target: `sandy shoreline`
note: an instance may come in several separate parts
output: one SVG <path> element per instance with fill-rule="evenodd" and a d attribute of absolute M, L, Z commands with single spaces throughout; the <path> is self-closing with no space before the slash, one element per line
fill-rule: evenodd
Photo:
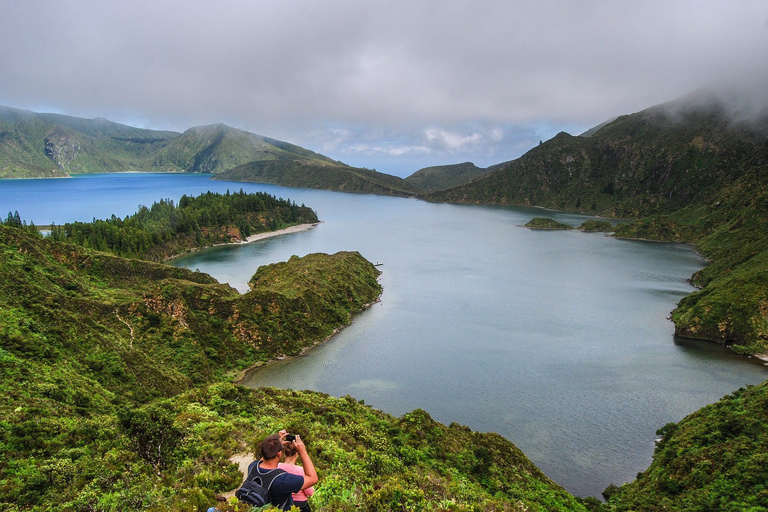
<path fill-rule="evenodd" d="M 239 244 L 245 244 L 273 237 L 305 231 L 306 231 L 320 224 L 321 222 L 301 224 L 278 230 L 261 233 L 249 236 L 244 240 L 215 244 L 214 245 L 191 249 L 187 251 L 164 258 L 163 262 L 167 262 L 191 253 L 216 247 Z"/>
<path fill-rule="evenodd" d="M 301 224 L 278 230 L 261 233 L 249 236 L 246 239 L 235 243 L 245 244 L 264 239 L 282 235 L 306 231 L 318 225 L 319 222 L 315 223 Z"/>

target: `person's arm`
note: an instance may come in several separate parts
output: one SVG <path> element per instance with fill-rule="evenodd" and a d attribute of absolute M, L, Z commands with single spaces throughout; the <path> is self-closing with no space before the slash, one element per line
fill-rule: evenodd
<path fill-rule="evenodd" d="M 293 442 L 293 443 L 297 450 L 301 461 L 304 472 L 304 483 L 301 489 L 305 489 L 314 485 L 318 481 L 318 477 L 312 461 L 307 452 L 306 447 L 298 434 Z"/>

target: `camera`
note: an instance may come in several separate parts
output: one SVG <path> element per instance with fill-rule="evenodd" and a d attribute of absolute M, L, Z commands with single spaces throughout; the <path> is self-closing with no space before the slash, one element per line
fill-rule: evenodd
<path fill-rule="evenodd" d="M 294 434 L 286 434 L 283 439 L 285 441 L 294 441 L 296 437 Z"/>

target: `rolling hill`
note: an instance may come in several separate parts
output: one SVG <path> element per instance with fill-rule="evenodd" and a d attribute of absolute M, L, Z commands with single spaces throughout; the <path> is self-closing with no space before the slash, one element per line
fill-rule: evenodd
<path fill-rule="evenodd" d="M 215 178 L 220 180 L 270 183 L 288 187 L 309 188 L 346 192 L 363 193 L 409 197 L 417 194 L 419 190 L 401 178 L 371 170 L 351 167 L 335 162 L 326 162 L 314 160 L 286 158 L 251 162 L 219 174 Z"/>
<path fill-rule="evenodd" d="M 29 111 L 0 106 L 0 178 L 47 177 L 60 177 L 75 173 L 114 172 L 140 170 L 151 155 L 178 134 L 170 132 L 139 129 L 101 119 L 90 120 L 55 114 L 39 114 Z"/>
<path fill-rule="evenodd" d="M 404 180 L 414 186 L 423 192 L 428 193 L 453 188 L 468 183 L 493 171 L 493 168 L 480 168 L 470 161 L 465 163 L 430 167 L 424 168 L 417 171 Z"/>
<path fill-rule="evenodd" d="M 73 174 L 135 171 L 217 173 L 254 161 L 293 160 L 323 164 L 342 165 L 327 157 L 294 145 L 220 124 L 190 128 L 183 133 L 135 128 L 102 119 L 85 119 L 57 114 L 40 114 L 29 111 L 0 106 L 0 178 L 47 177 L 59 177 Z"/>

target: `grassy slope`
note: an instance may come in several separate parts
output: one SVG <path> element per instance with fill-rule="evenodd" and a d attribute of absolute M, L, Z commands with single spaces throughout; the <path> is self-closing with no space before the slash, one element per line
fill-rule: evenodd
<path fill-rule="evenodd" d="M 62 176 L 69 173 L 107 172 L 142 170 L 148 155 L 160 147 L 177 133 L 139 129 L 99 119 L 90 120 L 54 114 L 38 114 L 23 110 L 0 107 L 0 177 L 23 177 Z"/>
<path fill-rule="evenodd" d="M 297 146 L 267 138 L 220 124 L 191 128 L 159 150 L 153 157 L 152 168 L 166 172 L 188 172 L 219 173 L 249 162 L 278 160 L 290 158 L 331 164 L 336 162 L 328 158 Z"/>
<path fill-rule="evenodd" d="M 417 171 L 404 180 L 423 192 L 431 192 L 453 188 L 470 182 L 476 179 L 492 172 L 492 168 L 483 169 L 476 166 L 471 162 L 467 162 L 459 164 L 438 166 L 424 168 Z"/>
<path fill-rule="evenodd" d="M 71 173 L 138 171 L 217 173 L 253 161 L 292 159 L 315 163 L 340 164 L 327 157 L 288 143 L 260 136 L 221 124 L 191 128 L 183 133 L 139 129 L 101 119 L 85 119 L 55 114 L 41 114 L 0 106 L 0 178 L 39 177 L 64 176 Z"/>
<path fill-rule="evenodd" d="M 478 434 L 457 425 L 441 426 L 419 410 L 396 419 L 348 398 L 336 399 L 318 393 L 244 389 L 225 382 L 234 371 L 281 354 L 296 354 L 350 321 L 352 313 L 378 296 L 377 270 L 357 253 L 308 256 L 261 268 L 251 280 L 252 290 L 243 295 L 203 274 L 139 260 L 129 260 L 39 238 L 25 230 L 0 225 L 0 449 L 5 457 L 0 468 L 0 503 L 4 510 L 204 510 L 214 502 L 214 494 L 236 487 L 240 476 L 227 457 L 250 448 L 259 437 L 283 427 L 304 434 L 321 473 L 314 506 L 320 510 L 390 510 L 404 506 L 416 510 L 583 510 L 579 502 L 545 477 L 514 445 L 494 434 Z"/>
<path fill-rule="evenodd" d="M 218 175 L 215 179 L 268 183 L 291 187 L 312 188 L 344 192 L 367 193 L 384 195 L 407 196 L 415 195 L 418 190 L 401 178 L 366 169 L 354 168 L 337 163 L 333 163 L 288 159 L 270 161 L 252 162 Z"/>

